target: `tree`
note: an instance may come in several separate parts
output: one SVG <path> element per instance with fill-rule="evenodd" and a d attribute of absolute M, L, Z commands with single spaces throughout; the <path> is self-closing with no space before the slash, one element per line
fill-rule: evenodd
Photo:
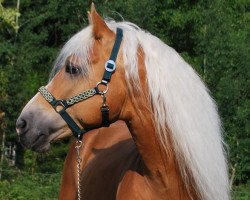
<path fill-rule="evenodd" d="M 139 1 L 133 0 L 124 1 L 120 0 L 112 1 L 102 0 L 96 2 L 97 10 L 105 17 L 120 21 L 124 19 L 132 22 L 155 35 L 174 48 L 192 65 L 205 81 L 218 104 L 219 111 L 222 118 L 225 137 L 229 147 L 230 168 L 236 183 L 246 182 L 249 178 L 249 129 L 249 84 L 249 41 L 249 12 L 246 0 L 235 1 L 215 0 L 211 1 L 203 0 L 174 1 L 154 0 L 143 0 Z M 1 1 L 0 14 L 0 99 L 1 109 L 6 112 L 7 136 L 8 141 L 16 141 L 15 130 L 15 121 L 25 103 L 35 94 L 40 85 L 46 83 L 54 60 L 61 46 L 75 33 L 88 24 L 87 14 L 91 1 L 74 0 L 70 1 L 61 0 L 39 1 L 21 0 L 20 10 L 15 9 L 17 0 L 9 0 L 8 3 Z M 67 148 L 63 145 L 54 149 L 57 154 L 51 153 L 50 157 L 38 157 L 34 162 L 39 164 L 36 170 L 43 171 L 48 170 L 53 156 L 63 159 Z M 19 145 L 19 168 L 26 161 L 26 166 L 30 167 L 30 160 L 37 157 L 27 150 L 23 158 L 22 149 Z M 50 171 L 56 171 L 57 165 Z M 19 19 L 19 25 L 14 23 Z M 7 5 L 13 9 L 6 9 Z"/>
<path fill-rule="evenodd" d="M 250 143 L 249 136 L 249 104 L 250 106 L 248 90 L 250 92 L 249 83 L 249 64 L 250 60 L 249 53 L 250 48 L 248 43 L 249 33 L 249 27 L 247 26 L 249 19 L 249 12 L 247 12 L 247 2 L 245 1 L 238 2 L 234 1 L 229 1 L 218 0 L 212 2 L 206 13 L 206 29 L 204 35 L 204 42 L 201 41 L 198 50 L 206 59 L 206 81 L 214 96 L 218 104 L 223 123 L 224 133 L 228 146 L 230 169 L 233 176 L 231 176 L 231 182 L 235 179 L 236 183 L 245 182 L 249 177 L 249 148 Z"/>

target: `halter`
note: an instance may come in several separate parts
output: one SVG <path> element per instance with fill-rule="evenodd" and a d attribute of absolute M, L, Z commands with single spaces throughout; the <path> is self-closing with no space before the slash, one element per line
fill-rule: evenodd
<path fill-rule="evenodd" d="M 116 68 L 115 62 L 118 54 L 122 39 L 123 35 L 123 30 L 117 27 L 116 37 L 114 45 L 109 59 L 105 65 L 105 69 L 103 77 L 101 81 L 96 84 L 96 87 L 87 90 L 83 92 L 68 99 L 57 99 L 43 86 L 38 89 L 38 90 L 45 99 L 54 109 L 65 121 L 71 130 L 74 136 L 79 140 L 81 140 L 84 133 L 85 133 L 89 130 L 81 129 L 72 118 L 66 111 L 66 109 L 75 104 L 85 100 L 97 94 L 101 96 L 103 101 L 102 105 L 100 109 L 102 114 L 102 126 L 107 127 L 110 125 L 109 116 L 109 108 L 106 103 L 106 94 L 108 91 L 108 84 L 110 81 L 111 77 L 114 72 Z M 104 90 L 99 90 L 99 85 L 103 85 L 107 88 Z"/>

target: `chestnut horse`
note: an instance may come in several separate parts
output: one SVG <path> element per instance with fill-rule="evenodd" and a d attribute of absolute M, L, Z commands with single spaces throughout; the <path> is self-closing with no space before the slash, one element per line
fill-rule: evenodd
<path fill-rule="evenodd" d="M 17 121 L 17 132 L 22 143 L 29 148 L 39 152 L 49 150 L 50 142 L 73 135 L 79 139 L 85 133 L 83 140 L 85 144 L 80 151 L 83 160 L 81 164 L 81 198 L 90 200 L 99 199 L 116 199 L 121 200 L 156 199 L 183 200 L 188 199 L 225 200 L 229 199 L 229 189 L 226 159 L 223 147 L 220 122 L 216 106 L 203 82 L 191 67 L 180 56 L 177 52 L 154 36 L 129 22 L 104 21 L 92 6 L 89 15 L 90 25 L 71 38 L 62 49 L 55 63 L 48 85 L 39 89 L 39 91 L 25 107 Z M 77 199 L 76 180 L 76 153 L 73 145 L 66 159 L 62 185 L 59 199 Z M 114 123 L 111 127 L 88 131 L 103 126 L 108 126 L 109 122 Z"/>
<path fill-rule="evenodd" d="M 80 154 L 83 159 L 81 164 L 82 178 L 82 186 L 81 191 L 83 195 L 82 199 L 107 199 L 115 199 L 120 180 L 124 175 L 125 172 L 129 176 L 141 176 L 142 165 L 142 161 L 129 131 L 126 125 L 123 121 L 117 121 L 108 128 L 101 128 L 90 131 L 84 135 L 84 148 L 81 148 Z M 72 143 L 65 161 L 64 169 L 59 197 L 60 200 L 67 200 L 76 199 L 77 195 L 77 164 L 76 159 L 77 155 L 74 144 Z M 117 193 L 123 195 L 116 199 L 120 199 L 129 199 L 129 197 L 125 196 L 123 192 Z M 136 194 L 140 193 L 140 189 L 145 191 L 145 187 L 141 187 L 136 188 Z M 130 182 L 123 180 L 123 185 L 132 183 L 131 179 L 127 180 Z M 147 196 L 143 199 L 150 199 Z M 132 175 L 135 171 L 136 173 Z"/>

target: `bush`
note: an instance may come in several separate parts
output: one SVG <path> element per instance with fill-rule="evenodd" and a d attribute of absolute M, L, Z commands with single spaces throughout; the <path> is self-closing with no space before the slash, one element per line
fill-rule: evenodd
<path fill-rule="evenodd" d="M 45 199 L 48 200 L 58 199 L 58 196 L 59 186 L 61 174 L 49 174 L 37 173 L 33 175 L 29 173 L 22 172 L 18 176 L 14 176 L 8 180 L 0 181 L 0 199 L 3 200 L 41 200 Z"/>
<path fill-rule="evenodd" d="M 233 192 L 233 199 L 236 200 L 249 200 L 250 196 L 250 189 L 249 191 L 250 186 L 250 182 L 246 183 L 248 184 L 237 186 L 235 186 Z"/>

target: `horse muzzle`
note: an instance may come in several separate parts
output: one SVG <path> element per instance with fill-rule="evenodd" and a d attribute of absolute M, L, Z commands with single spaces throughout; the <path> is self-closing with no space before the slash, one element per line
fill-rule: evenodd
<path fill-rule="evenodd" d="M 37 125 L 35 121 L 36 120 L 31 114 L 27 116 L 23 115 L 22 115 L 17 119 L 16 126 L 17 135 L 18 135 L 20 143 L 24 146 L 24 147 L 29 148 L 35 151 L 41 152 L 45 151 L 49 149 L 48 134 L 46 130 L 44 130 L 38 129 Z"/>

